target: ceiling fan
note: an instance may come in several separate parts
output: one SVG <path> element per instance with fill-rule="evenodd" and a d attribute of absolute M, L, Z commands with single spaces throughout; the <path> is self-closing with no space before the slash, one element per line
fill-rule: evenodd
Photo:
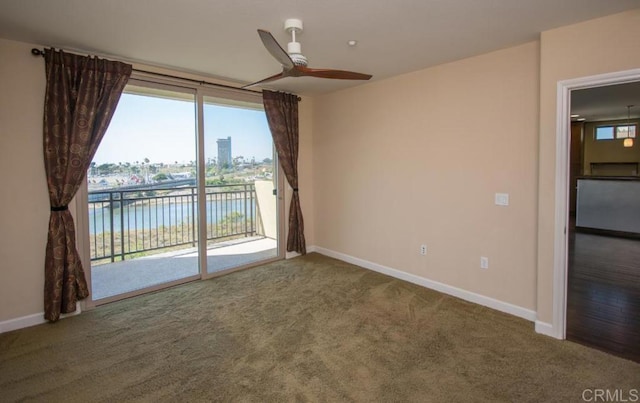
<path fill-rule="evenodd" d="M 258 33 L 265 47 L 274 58 L 282 64 L 282 72 L 250 84 L 243 86 L 245 88 L 273 81 L 287 77 L 300 77 L 305 76 L 321 78 L 352 80 L 368 80 L 372 77 L 371 75 L 348 71 L 331 69 L 317 69 L 307 67 L 307 59 L 301 52 L 301 44 L 296 41 L 296 33 L 302 32 L 303 28 L 302 21 L 298 19 L 286 19 L 284 26 L 285 30 L 291 34 L 293 42 L 289 42 L 287 48 L 288 52 L 281 47 L 271 33 L 265 30 L 258 29 Z"/>

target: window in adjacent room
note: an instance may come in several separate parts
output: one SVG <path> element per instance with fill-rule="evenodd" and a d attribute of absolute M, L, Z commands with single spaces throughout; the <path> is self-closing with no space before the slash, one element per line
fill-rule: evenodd
<path fill-rule="evenodd" d="M 634 138 L 636 137 L 637 125 L 633 124 L 629 125 L 624 124 L 622 125 L 612 125 L 602 126 L 596 127 L 595 132 L 595 140 L 610 140 L 617 139 Z"/>
<path fill-rule="evenodd" d="M 636 125 L 635 124 L 631 125 L 616 126 L 616 138 L 618 139 L 629 138 L 635 138 L 636 136 Z"/>

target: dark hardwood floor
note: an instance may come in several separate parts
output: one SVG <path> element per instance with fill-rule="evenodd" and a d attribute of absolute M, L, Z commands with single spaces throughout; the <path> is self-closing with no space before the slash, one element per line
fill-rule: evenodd
<path fill-rule="evenodd" d="M 567 339 L 599 349 L 640 363 L 640 240 L 598 235 L 578 232 L 571 227 L 569 242 L 569 260 L 567 302 Z"/>

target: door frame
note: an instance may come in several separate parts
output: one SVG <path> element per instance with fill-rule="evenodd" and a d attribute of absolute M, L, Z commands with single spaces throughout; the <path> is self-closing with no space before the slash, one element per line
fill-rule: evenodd
<path fill-rule="evenodd" d="M 276 177 L 277 207 L 277 256 L 273 258 L 259 261 L 221 271 L 211 273 L 207 272 L 206 205 L 202 202 L 197 202 L 198 216 L 198 258 L 199 274 L 170 282 L 157 285 L 112 297 L 102 299 L 97 303 L 93 299 L 93 294 L 91 278 L 91 265 L 89 237 L 88 208 L 88 191 L 86 177 L 70 206 L 76 227 L 76 246 L 83 266 L 91 297 L 80 301 L 80 310 L 88 310 L 100 305 L 126 298 L 139 295 L 196 280 L 203 280 L 275 261 L 285 259 L 285 209 L 284 205 L 285 197 L 285 190 L 284 173 L 274 151 L 274 160 Z M 193 91 L 196 109 L 195 113 L 196 133 L 197 184 L 198 194 L 204 194 L 205 189 L 204 144 L 204 97 L 209 96 L 240 101 L 245 101 L 262 104 L 262 98 L 261 94 L 248 93 L 239 89 L 211 87 L 204 84 L 194 83 L 176 78 L 158 77 L 141 73 L 134 73 L 130 79 L 131 83 L 139 82 L 146 86 L 160 88 L 176 89 L 180 88 L 186 91 Z"/>
<path fill-rule="evenodd" d="M 569 143 L 570 133 L 571 91 L 576 90 L 620 84 L 640 81 L 640 69 L 634 69 L 625 71 L 609 73 L 564 80 L 557 83 L 556 138 L 555 200 L 554 254 L 553 295 L 553 307 L 552 328 L 549 335 L 559 339 L 566 339 L 566 311 L 568 264 L 568 248 L 569 198 L 570 184 L 569 175 L 570 153 Z"/>

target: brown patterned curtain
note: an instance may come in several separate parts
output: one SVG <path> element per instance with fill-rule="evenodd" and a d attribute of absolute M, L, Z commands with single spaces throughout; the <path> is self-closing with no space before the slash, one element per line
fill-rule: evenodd
<path fill-rule="evenodd" d="M 304 232 L 304 225 L 298 190 L 298 175 L 297 166 L 299 142 L 298 113 L 298 99 L 296 95 L 263 90 L 263 102 L 269 126 L 271 131 L 279 161 L 282 167 L 289 185 L 293 188 L 293 195 L 291 200 L 289 218 L 289 230 L 287 242 L 287 251 L 293 251 L 305 255 L 306 251 Z"/>
<path fill-rule="evenodd" d="M 123 63 L 65 53 L 48 48 L 45 53 L 46 71 L 46 87 L 43 136 L 44 146 L 44 158 L 51 208 L 45 264 L 45 287 L 44 294 L 45 320 L 57 321 L 61 313 L 75 312 L 77 301 L 86 298 L 89 294 L 84 272 L 75 245 L 75 231 L 73 219 L 68 209 L 68 205 L 80 187 L 92 159 L 112 117 L 121 94 L 132 72 L 132 66 Z"/>

